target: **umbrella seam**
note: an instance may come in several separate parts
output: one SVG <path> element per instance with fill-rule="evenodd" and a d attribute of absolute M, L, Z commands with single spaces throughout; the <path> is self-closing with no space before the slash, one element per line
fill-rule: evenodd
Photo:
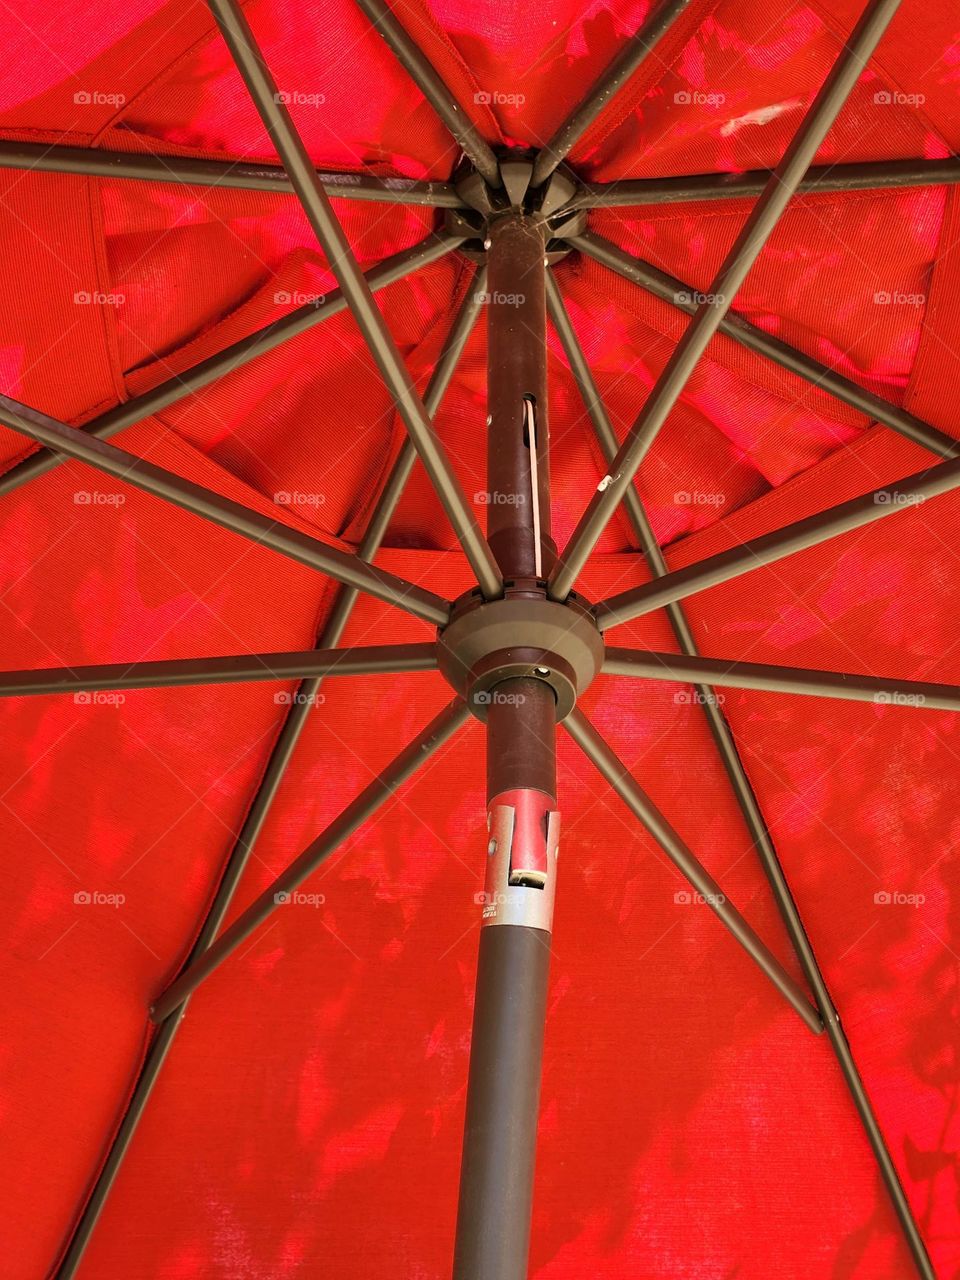
<path fill-rule="evenodd" d="M 413 19 L 420 32 L 447 51 L 470 84 L 478 91 L 482 88 L 469 64 L 443 28 L 434 22 L 432 14 L 424 10 L 416 0 L 408 0 L 404 3 L 393 3 L 391 7 L 394 18 L 398 21 L 439 76 L 445 78 L 435 59 L 403 20 L 401 13 L 408 15 Z M 485 131 L 479 130 L 487 142 L 503 143 L 503 132 L 496 116 L 488 104 L 478 104 L 474 95 L 474 106 L 486 106 L 480 113 L 487 124 L 492 123 L 495 137 L 486 137 Z M 464 114 L 470 123 L 479 128 L 476 120 L 464 109 Z"/>
<path fill-rule="evenodd" d="M 569 159 L 574 166 L 579 165 L 586 156 L 588 145 L 591 152 L 596 152 L 638 109 L 642 97 L 670 74 L 687 43 L 701 32 L 705 21 L 714 16 L 724 0 L 714 0 L 703 12 L 693 12 L 698 8 L 694 4 L 682 15 L 658 43 L 653 57 L 647 57 L 572 148 Z M 620 48 L 611 56 L 616 57 Z"/>
<path fill-rule="evenodd" d="M 729 529 L 732 522 L 738 518 L 748 519 L 765 503 L 771 503 L 792 488 L 822 480 L 824 471 L 836 468 L 873 447 L 890 430 L 884 424 L 873 423 L 854 441 L 833 451 L 820 462 L 774 487 L 753 502 L 738 508 L 713 524 L 682 537 L 662 549 L 676 550 L 693 539 Z M 831 508 L 831 501 L 822 495 L 828 490 L 818 484 L 818 496 L 814 501 L 804 504 L 803 517 Z M 903 440 L 904 447 L 921 453 L 920 463 L 929 462 L 929 454 L 922 446 L 891 433 L 890 437 Z M 738 545 L 744 540 L 735 532 L 730 539 L 721 539 L 721 546 L 705 553 L 710 556 L 715 551 Z M 899 474 L 883 482 L 893 488 L 904 478 Z M 774 532 L 782 526 L 777 522 L 767 527 L 765 521 L 761 533 Z M 702 557 L 698 555 L 676 567 L 682 568 Z M 851 496 L 857 496 L 866 490 L 858 487 Z"/>
<path fill-rule="evenodd" d="M 98 291 L 105 298 L 113 293 L 113 280 L 109 265 L 109 256 L 104 225 L 104 213 L 102 201 L 101 179 L 87 174 L 85 184 Z M 104 335 L 111 376 L 118 402 L 123 402 L 128 396 L 120 356 L 118 308 L 99 302 L 96 307 Z"/>
<path fill-rule="evenodd" d="M 816 14 L 825 28 L 844 45 L 850 34 L 842 32 L 837 26 L 834 15 L 818 0 L 806 0 L 807 4 Z M 887 85 L 903 92 L 903 86 L 899 76 L 891 72 L 888 65 L 880 54 L 882 44 L 871 56 L 865 68 L 866 73 L 872 67 L 875 72 L 882 72 L 883 78 Z M 935 134 L 946 150 L 947 154 L 952 154 L 953 150 L 949 143 L 923 109 L 921 103 L 911 103 L 908 110 L 922 121 L 925 127 Z"/>
<path fill-rule="evenodd" d="M 958 204 L 954 190 L 950 187 L 947 191 L 936 247 L 929 270 L 920 334 L 903 399 L 904 407 L 909 409 L 920 397 L 919 376 L 921 363 L 926 361 L 927 353 L 934 338 L 934 325 L 923 323 L 929 314 L 936 312 L 941 293 L 949 288 L 946 277 L 950 265 L 956 273 L 956 264 L 949 264 L 949 248 L 956 248 L 956 242 L 946 248 L 948 252 L 942 253 L 948 226 L 955 227 L 958 221 Z M 957 429 L 953 422 L 942 428 L 949 434 L 955 434 Z"/>
<path fill-rule="evenodd" d="M 791 408 L 803 406 L 804 402 L 791 397 L 783 390 L 783 379 L 792 377 L 810 388 L 811 394 L 822 397 L 833 412 L 814 407 L 812 411 L 832 425 L 842 427 L 857 426 L 865 418 L 872 422 L 868 415 L 847 405 L 825 390 L 790 371 L 783 369 L 760 353 L 751 353 L 732 337 L 720 332 L 704 360 L 715 364 L 740 377 L 751 386 L 781 400 Z M 638 295 L 628 289 L 623 291 L 623 302 L 618 301 L 621 295 L 617 294 L 617 300 L 609 299 L 614 306 L 628 311 L 638 321 L 654 331 L 667 341 L 675 343 L 677 334 L 665 332 L 661 326 L 655 324 L 636 307 L 627 300 L 636 296 L 642 299 L 648 298 L 668 312 L 682 318 L 681 312 L 638 285 Z M 744 373 L 740 364 L 719 357 L 718 352 L 745 352 L 744 360 L 756 365 L 753 374 Z M 584 271 L 585 264 L 581 263 L 575 265 L 579 276 L 585 285 L 589 284 Z M 746 312 L 731 310 L 731 316 L 746 319 Z M 586 270 L 593 271 L 592 267 L 586 265 Z M 653 312 L 658 311 L 659 307 L 653 306 Z M 777 336 L 764 330 L 768 336 Z M 658 268 L 669 273 L 668 268 Z M 894 407 L 907 407 L 903 404 Z"/>
<path fill-rule="evenodd" d="M 156 72 L 133 94 L 125 101 L 107 123 L 100 128 L 94 136 L 95 145 L 99 145 L 110 131 L 123 132 L 123 122 L 126 117 L 144 98 L 164 81 L 171 77 L 184 61 L 200 50 L 214 38 L 219 36 L 219 31 L 208 9 L 203 6 L 207 21 L 205 31 Z M 246 9 L 252 0 L 239 0 L 241 7 Z"/>

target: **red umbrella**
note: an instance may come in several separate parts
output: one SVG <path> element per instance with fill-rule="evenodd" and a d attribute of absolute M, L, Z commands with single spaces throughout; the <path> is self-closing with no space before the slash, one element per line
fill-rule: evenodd
<path fill-rule="evenodd" d="M 765 7 L 742 0 L 668 0 L 602 9 L 336 0 L 305 13 L 258 2 L 88 7 L 57 0 L 51 12 L 5 8 L 0 223 L 7 244 L 2 387 L 4 861 L 7 879 L 7 1031 L 0 1083 L 8 1180 L 5 1277 L 393 1277 L 504 1280 L 598 1277 L 877 1280 L 959 1276 L 956 892 L 960 669 L 953 623 L 960 447 L 949 389 L 960 370 L 955 299 L 958 19 L 897 0 Z"/>

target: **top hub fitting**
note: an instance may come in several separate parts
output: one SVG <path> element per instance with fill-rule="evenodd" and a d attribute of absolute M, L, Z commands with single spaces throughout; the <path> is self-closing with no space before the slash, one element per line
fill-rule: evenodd
<path fill-rule="evenodd" d="M 567 206 L 578 191 L 578 185 L 569 172 L 558 168 L 540 188 L 531 188 L 536 152 L 509 150 L 500 154 L 499 163 L 502 185 L 492 189 L 476 170 L 470 166 L 454 177 L 454 186 L 467 208 L 446 211 L 446 228 L 450 233 L 469 237 L 460 250 L 471 257 L 482 258 L 488 246 L 488 226 L 493 219 L 508 213 L 521 214 L 543 224 L 547 260 L 551 265 L 570 252 L 565 239 L 582 233 L 586 226 L 586 210 L 569 210 Z"/>

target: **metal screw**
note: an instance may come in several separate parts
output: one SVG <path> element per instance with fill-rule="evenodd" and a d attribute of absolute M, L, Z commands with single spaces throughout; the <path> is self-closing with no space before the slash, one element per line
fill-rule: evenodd
<path fill-rule="evenodd" d="M 541 677 L 545 677 L 549 676 L 550 672 L 549 668 L 542 666 L 538 666 L 534 668 L 534 675 Z"/>

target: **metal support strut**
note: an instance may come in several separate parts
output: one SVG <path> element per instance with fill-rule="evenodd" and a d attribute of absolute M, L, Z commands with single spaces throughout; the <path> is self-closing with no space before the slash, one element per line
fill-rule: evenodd
<path fill-rule="evenodd" d="M 556 808 L 556 699 L 551 685 L 535 676 L 505 678 L 483 694 L 487 726 L 488 844 L 453 1276 L 458 1280 L 526 1280 L 535 1151 L 559 824 Z M 489 230 L 488 535 L 509 593 L 541 599 L 556 550 L 550 537 L 543 231 L 521 212 L 495 219 Z"/>

